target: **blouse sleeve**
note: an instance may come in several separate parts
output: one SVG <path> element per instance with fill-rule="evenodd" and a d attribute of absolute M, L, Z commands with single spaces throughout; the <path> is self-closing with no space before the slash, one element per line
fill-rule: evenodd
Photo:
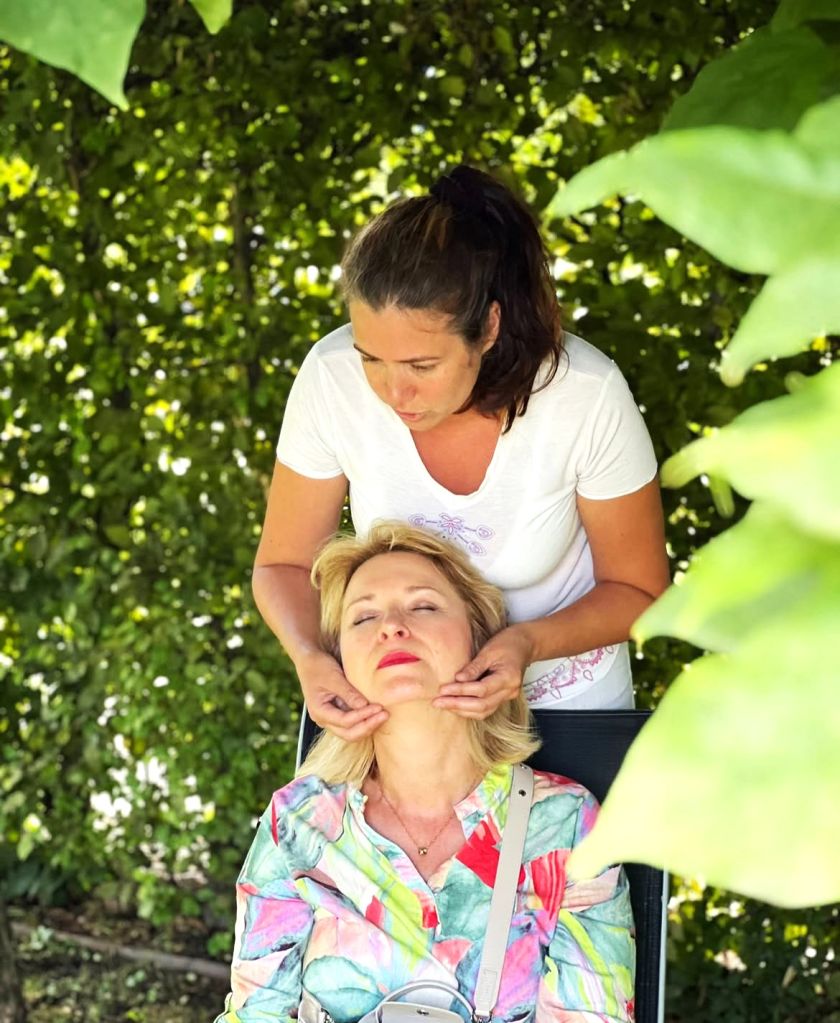
<path fill-rule="evenodd" d="M 639 489 L 653 479 L 656 473 L 657 465 L 652 443 L 640 411 L 623 376 L 617 366 L 613 365 L 602 386 L 598 400 L 589 415 L 581 436 L 577 452 L 577 491 L 582 497 L 592 499 L 608 499 L 623 496 Z"/>
<path fill-rule="evenodd" d="M 276 452 L 277 459 L 297 473 L 313 479 L 328 479 L 339 475 L 343 472 L 337 457 L 333 435 L 333 419 L 325 393 L 317 345 L 307 353 L 294 380 L 287 400 Z"/>
<path fill-rule="evenodd" d="M 287 1023 L 296 1018 L 302 990 L 301 974 L 303 953 L 310 935 L 313 918 L 312 908 L 300 895 L 290 875 L 282 848 L 278 843 L 270 812 L 266 812 L 260 822 L 258 830 L 239 877 L 236 888 L 237 912 L 234 949 L 231 972 L 231 993 L 227 996 L 224 1012 L 216 1018 L 215 1023 Z"/>
<path fill-rule="evenodd" d="M 622 866 L 612 866 L 593 879 L 567 883 L 558 911 L 554 932 L 545 957 L 537 1000 L 535 1023 L 632 1023 L 634 1015 L 635 940 L 628 882 Z M 588 792 L 581 804 L 577 819 L 574 844 L 578 844 L 593 826 L 598 807 L 597 801 Z"/>

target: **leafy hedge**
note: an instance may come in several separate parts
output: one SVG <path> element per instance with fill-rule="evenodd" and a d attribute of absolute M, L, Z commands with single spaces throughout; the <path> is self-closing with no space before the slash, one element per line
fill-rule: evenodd
<path fill-rule="evenodd" d="M 151 2 L 124 80 L 129 109 L 122 114 L 69 75 L 0 47 L 0 204 L 9 229 L 0 239 L 0 399 L 4 424 L 0 460 L 0 661 L 6 677 L 0 690 L 0 853 L 8 898 L 60 899 L 93 889 L 161 923 L 176 914 L 199 914 L 218 928 L 217 952 L 230 941 L 231 883 L 250 837 L 242 824 L 290 774 L 297 728 L 297 683 L 250 598 L 249 575 L 285 395 L 308 344 L 342 320 L 333 271 L 347 235 L 399 191 L 418 190 L 457 159 L 478 162 L 511 179 L 540 210 L 580 170 L 653 134 L 701 68 L 771 17 L 772 4 L 713 0 L 690 8 L 645 0 L 556 5 L 368 3 L 242 2 L 218 37 L 205 35 L 190 7 Z M 545 220 L 569 324 L 618 360 L 643 407 L 662 461 L 759 402 L 784 396 L 786 373 L 812 374 L 831 359 L 832 343 L 822 338 L 782 364 L 764 363 L 733 390 L 716 376 L 722 352 L 760 287 L 759 267 L 727 268 L 641 203 L 619 197 L 602 210 Z M 776 911 L 686 883 L 674 908 L 670 1007 L 676 1019 L 826 1019 L 840 992 L 827 990 L 834 914 L 820 910 Z M 713 479 L 699 478 L 665 495 L 670 548 L 677 573 L 724 525 L 712 498 L 729 502 L 739 520 L 747 503 Z M 637 663 L 642 702 L 654 704 L 697 649 L 684 641 L 650 640 Z"/>

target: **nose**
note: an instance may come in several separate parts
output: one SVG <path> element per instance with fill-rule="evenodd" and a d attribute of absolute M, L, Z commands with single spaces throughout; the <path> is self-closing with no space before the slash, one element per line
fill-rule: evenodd
<path fill-rule="evenodd" d="M 385 400 L 393 409 L 407 412 L 415 393 L 415 388 L 401 370 L 389 373 L 385 383 Z"/>
<path fill-rule="evenodd" d="M 396 609 L 392 609 L 384 614 L 380 621 L 380 640 L 385 641 L 394 638 L 402 638 L 408 636 L 409 630 L 406 622 L 401 612 Z"/>

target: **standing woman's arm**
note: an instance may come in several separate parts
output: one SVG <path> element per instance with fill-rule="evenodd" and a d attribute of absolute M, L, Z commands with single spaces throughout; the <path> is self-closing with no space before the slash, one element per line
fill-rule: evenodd
<path fill-rule="evenodd" d="M 665 542 L 663 517 L 658 482 L 654 480 L 632 494 L 605 500 L 586 499 L 578 494 L 577 505 L 592 553 L 595 586 L 575 603 L 539 621 L 523 624 L 533 644 L 533 660 L 540 660 L 625 641 L 629 636 L 630 627 L 642 613 L 668 586 L 670 581 Z"/>
<path fill-rule="evenodd" d="M 387 712 L 377 705 L 371 704 L 347 681 L 338 662 L 321 648 L 319 641 L 319 598 L 310 581 L 310 571 L 316 551 L 337 529 L 347 489 L 347 479 L 342 475 L 320 480 L 304 477 L 276 460 L 269 495 L 263 529 L 255 560 L 252 581 L 253 594 L 261 615 L 287 652 L 297 671 L 309 713 L 316 722 L 348 741 L 354 741 L 371 732 L 387 718 Z"/>
<path fill-rule="evenodd" d="M 443 687 L 435 705 L 470 717 L 483 718 L 520 689 L 524 669 L 534 661 L 571 656 L 594 648 L 626 641 L 632 623 L 670 584 L 659 483 L 655 479 L 633 493 L 603 501 L 577 496 L 578 509 L 592 553 L 595 586 L 574 603 L 543 618 L 511 625 L 490 639 L 473 660 L 456 676 L 458 680 Z"/>

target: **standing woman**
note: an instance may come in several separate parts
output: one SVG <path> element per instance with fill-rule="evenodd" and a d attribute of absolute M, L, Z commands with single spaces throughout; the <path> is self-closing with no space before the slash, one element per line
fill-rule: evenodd
<path fill-rule="evenodd" d="M 363 535 L 376 519 L 398 519 L 437 532 L 463 547 L 485 577 L 504 591 L 510 625 L 490 639 L 443 690 L 436 705 L 467 717 L 484 717 L 523 688 L 532 707 L 632 708 L 633 696 L 627 641 L 630 625 L 669 583 L 654 453 L 645 425 L 619 369 L 609 358 L 576 336 L 563 332 L 545 248 L 532 214 L 507 188 L 485 173 L 463 165 L 439 179 L 427 196 L 398 201 L 374 219 L 352 242 L 342 263 L 342 281 L 351 321 L 315 344 L 301 365 L 286 407 L 252 584 L 258 608 L 296 666 L 310 715 L 318 723 L 350 742 L 373 732 L 388 716 L 349 685 L 337 661 L 320 646 L 318 600 L 308 578 L 316 551 L 336 530 L 348 489 L 354 529 Z"/>

